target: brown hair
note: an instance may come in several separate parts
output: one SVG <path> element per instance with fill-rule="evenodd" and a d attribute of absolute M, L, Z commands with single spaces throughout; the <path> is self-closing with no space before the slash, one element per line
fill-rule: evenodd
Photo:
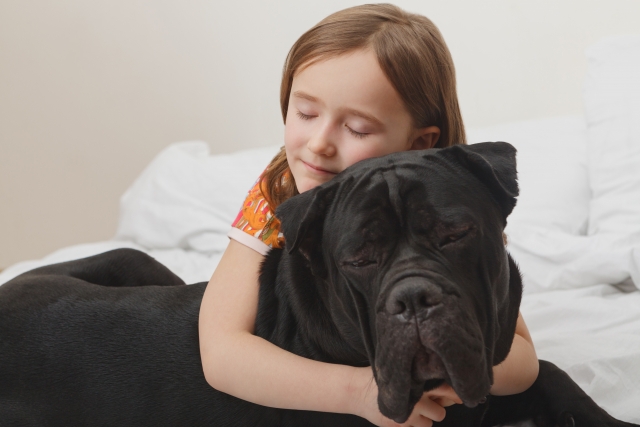
<path fill-rule="evenodd" d="M 303 68 L 319 60 L 331 58 L 357 49 L 370 48 L 375 52 L 381 69 L 399 94 L 410 114 L 416 128 L 435 126 L 440 127 L 440 135 L 435 148 L 467 143 L 456 92 L 455 70 L 451 56 L 442 36 L 436 26 L 427 18 L 421 15 L 409 13 L 392 4 L 368 4 L 344 9 L 329 16 L 302 35 L 291 48 L 284 64 L 280 95 L 281 110 L 285 124 L 292 84 L 295 74 Z M 283 147 L 271 162 L 261 181 L 261 189 L 273 211 L 281 203 L 292 196 L 298 194 L 293 177 L 290 172 Z"/>

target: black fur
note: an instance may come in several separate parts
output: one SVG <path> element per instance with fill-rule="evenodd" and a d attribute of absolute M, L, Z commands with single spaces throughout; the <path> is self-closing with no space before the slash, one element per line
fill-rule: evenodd
<path fill-rule="evenodd" d="M 506 358 L 513 337 L 522 288 L 519 272 L 502 245 L 502 231 L 517 196 L 514 148 L 504 142 L 411 153 L 401 153 L 356 164 L 328 183 L 285 202 L 278 211 L 287 244 L 286 250 L 272 250 L 262 264 L 256 334 L 291 352 L 311 359 L 357 366 L 373 366 L 380 391 L 380 409 L 398 421 L 407 417 L 422 391 L 447 380 L 467 404 L 448 408 L 444 426 L 491 426 L 531 419 L 539 426 L 631 426 L 607 416 L 561 369 L 541 360 L 538 380 L 526 393 L 504 397 L 490 396 L 481 404 L 492 382 L 492 366 Z M 122 249 L 95 256 L 32 270 L 0 287 L 0 427 L 29 426 L 370 426 L 366 420 L 350 415 L 272 409 L 248 403 L 212 389 L 203 377 L 198 344 L 198 313 L 206 282 L 185 286 L 180 279 L 150 257 L 138 251 Z"/>

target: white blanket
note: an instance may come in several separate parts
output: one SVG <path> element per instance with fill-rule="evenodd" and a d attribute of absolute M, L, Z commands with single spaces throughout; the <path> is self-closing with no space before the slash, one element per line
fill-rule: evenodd
<path fill-rule="evenodd" d="M 521 311 L 531 332 L 539 358 L 551 361 L 567 372 L 587 394 L 612 415 L 628 422 L 640 423 L 640 291 L 623 292 L 609 285 L 597 285 L 583 288 L 528 294 L 523 300 Z"/>

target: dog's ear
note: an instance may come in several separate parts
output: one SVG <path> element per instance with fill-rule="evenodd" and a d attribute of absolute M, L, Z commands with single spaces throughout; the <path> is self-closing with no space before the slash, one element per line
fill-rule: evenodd
<path fill-rule="evenodd" d="M 327 211 L 336 193 L 337 185 L 332 182 L 315 188 L 293 197 L 282 203 L 276 210 L 276 217 L 281 221 L 281 229 L 285 239 L 285 249 L 290 253 L 298 250 L 310 263 L 314 274 L 322 275 L 324 270 L 322 258 L 321 243 L 324 221 Z"/>
<path fill-rule="evenodd" d="M 519 194 L 516 165 L 516 150 L 511 144 L 504 142 L 486 142 L 469 145 L 457 145 L 440 150 L 440 154 L 463 165 L 488 187 L 501 209 L 505 220 L 512 211 L 516 204 L 516 198 Z"/>

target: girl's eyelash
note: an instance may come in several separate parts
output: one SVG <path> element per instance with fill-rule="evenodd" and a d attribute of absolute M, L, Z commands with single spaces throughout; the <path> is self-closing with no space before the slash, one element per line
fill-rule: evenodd
<path fill-rule="evenodd" d="M 345 124 L 345 126 L 352 135 L 358 138 L 362 138 L 360 139 L 367 137 L 368 135 L 369 134 L 365 133 L 358 132 L 350 128 L 349 126 Z"/>
<path fill-rule="evenodd" d="M 307 115 L 298 110 L 297 112 L 297 116 L 303 120 L 308 120 L 312 118 L 312 116 L 311 115 Z"/>
<path fill-rule="evenodd" d="M 352 129 L 347 125 L 345 123 L 345 126 L 350 133 L 354 136 L 358 138 L 364 138 L 368 136 L 368 135 L 369 134 L 365 133 L 358 132 Z M 313 118 L 313 116 L 302 113 L 301 111 L 297 110 L 297 115 L 300 119 L 305 120 L 309 120 Z"/>

